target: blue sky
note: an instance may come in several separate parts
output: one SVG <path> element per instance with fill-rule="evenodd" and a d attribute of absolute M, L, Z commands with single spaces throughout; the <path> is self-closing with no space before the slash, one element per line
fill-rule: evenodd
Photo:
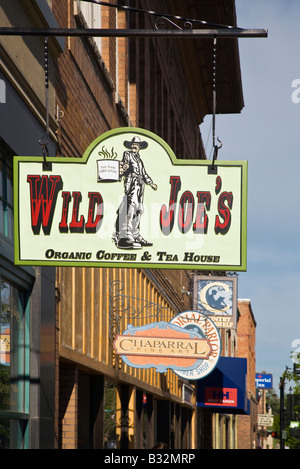
<path fill-rule="evenodd" d="M 279 378 L 286 366 L 292 367 L 291 353 L 300 348 L 300 247 L 300 103 L 296 102 L 300 95 L 300 0 L 236 0 L 238 27 L 268 29 L 268 38 L 239 38 L 239 46 L 245 106 L 241 114 L 216 116 L 216 134 L 224 145 L 217 155 L 220 160 L 248 160 L 248 262 L 247 272 L 239 274 L 238 298 L 250 300 L 257 324 L 256 333 L 256 371 L 273 374 L 274 388 L 278 394 Z M 200 127 L 208 155 L 212 144 L 209 132 L 212 116 L 208 116 Z"/>

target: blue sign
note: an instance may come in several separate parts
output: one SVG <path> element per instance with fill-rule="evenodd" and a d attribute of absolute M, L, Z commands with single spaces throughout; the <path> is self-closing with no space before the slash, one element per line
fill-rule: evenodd
<path fill-rule="evenodd" d="M 257 388 L 271 389 L 273 388 L 272 379 L 272 375 L 270 374 L 264 374 L 256 373 L 255 380 L 256 389 Z"/>
<path fill-rule="evenodd" d="M 220 357 L 217 365 L 213 371 L 206 377 L 198 381 L 197 386 L 197 406 L 213 409 L 218 413 L 242 414 L 249 415 L 249 403 L 247 397 L 247 358 L 224 357 Z"/>

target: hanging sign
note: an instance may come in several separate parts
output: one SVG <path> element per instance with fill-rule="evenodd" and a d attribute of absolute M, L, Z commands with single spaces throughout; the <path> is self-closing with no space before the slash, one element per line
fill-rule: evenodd
<path fill-rule="evenodd" d="M 220 357 L 218 364 L 210 375 L 197 383 L 197 406 L 202 407 L 209 408 L 219 413 L 242 414 L 249 414 L 250 405 L 247 395 L 247 359 L 243 358 L 229 357 Z"/>
<path fill-rule="evenodd" d="M 258 388 L 268 389 L 272 389 L 273 385 L 273 376 L 270 374 L 264 374 L 256 373 L 255 378 L 255 387 Z"/>
<path fill-rule="evenodd" d="M 14 166 L 15 264 L 35 265 L 76 266 L 106 266 L 222 270 L 246 270 L 246 218 L 247 162 L 218 162 L 213 171 L 209 161 L 177 159 L 168 145 L 156 135 L 145 130 L 133 128 L 119 128 L 108 132 L 96 139 L 87 149 L 82 158 L 46 158 L 52 167 L 47 171 L 43 170 L 43 157 L 14 157 Z"/>
<path fill-rule="evenodd" d="M 216 366 L 219 360 L 221 353 L 221 338 L 218 329 L 212 320 L 207 315 L 194 311 L 187 311 L 177 314 L 170 322 L 171 324 L 176 325 L 187 331 L 193 331 L 198 333 L 203 338 L 207 339 L 210 343 L 211 351 L 210 355 L 205 359 L 199 361 L 197 365 L 191 370 L 184 370 L 176 371 L 176 374 L 183 378 L 194 380 L 201 379 L 210 374 Z"/>
<path fill-rule="evenodd" d="M 157 372 L 163 373 L 170 369 L 181 377 L 192 380 L 200 379 L 210 373 L 216 365 L 219 359 L 221 351 L 221 342 L 218 330 L 212 321 L 206 316 L 197 312 L 189 311 L 175 316 L 169 323 L 163 321 L 137 327 L 130 325 L 123 333 L 115 338 L 113 346 L 116 354 L 121 356 L 122 360 L 128 365 L 135 368 L 155 368 Z"/>
<path fill-rule="evenodd" d="M 219 329 L 221 328 L 232 329 L 236 328 L 237 314 L 237 277 L 224 277 L 218 276 L 214 277 L 210 276 L 200 276 L 194 275 L 194 309 L 201 311 L 205 314 L 209 315 Z"/>
<path fill-rule="evenodd" d="M 117 336 L 114 342 L 114 348 L 117 354 L 121 355 L 124 362 L 133 367 L 142 368 L 150 368 L 154 367 L 159 372 L 166 372 L 168 368 L 175 371 L 185 369 L 192 370 L 199 365 L 199 360 L 206 359 L 211 355 L 211 349 L 209 341 L 200 337 L 196 331 L 189 331 L 165 322 L 160 322 L 145 326 L 137 327 L 129 326 L 127 330 L 121 335 Z"/>
<path fill-rule="evenodd" d="M 258 414 L 257 417 L 257 422 L 258 426 L 273 426 L 274 420 L 274 416 L 271 414 Z"/>

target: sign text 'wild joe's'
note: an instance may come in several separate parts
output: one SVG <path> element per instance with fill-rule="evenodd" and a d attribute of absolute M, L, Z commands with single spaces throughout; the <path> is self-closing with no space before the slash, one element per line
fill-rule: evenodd
<path fill-rule="evenodd" d="M 120 128 L 108 132 L 96 139 L 88 148 L 82 158 L 47 158 L 51 168 L 45 172 L 41 157 L 14 157 L 15 256 L 15 263 L 33 265 L 69 265 L 176 268 L 227 270 L 246 270 L 246 227 L 247 163 L 240 161 L 219 161 L 212 171 L 210 161 L 177 159 L 167 144 L 157 136 L 145 130 L 133 128 Z"/>

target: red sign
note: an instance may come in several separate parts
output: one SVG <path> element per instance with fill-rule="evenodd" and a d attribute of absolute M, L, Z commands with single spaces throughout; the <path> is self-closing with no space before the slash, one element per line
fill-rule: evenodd
<path fill-rule="evenodd" d="M 209 387 L 205 387 L 205 405 L 216 406 L 237 407 L 237 388 L 227 388 Z"/>

